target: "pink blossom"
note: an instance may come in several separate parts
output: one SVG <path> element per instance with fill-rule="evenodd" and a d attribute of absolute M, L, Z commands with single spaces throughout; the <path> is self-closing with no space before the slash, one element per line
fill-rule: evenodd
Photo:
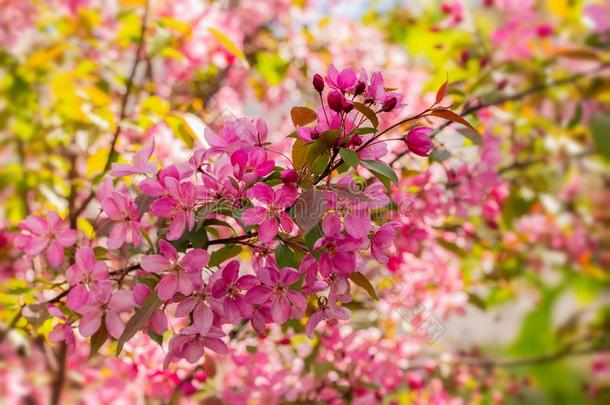
<path fill-rule="evenodd" d="M 289 268 L 276 269 L 269 267 L 263 267 L 257 271 L 257 277 L 262 284 L 251 288 L 247 293 L 245 298 L 248 303 L 261 305 L 270 302 L 271 306 L 271 316 L 274 322 L 279 324 L 283 324 L 290 318 L 293 311 L 304 311 L 307 305 L 306 300 L 300 292 L 290 289 L 291 286 L 299 281 L 299 274 L 295 269 Z"/>
<path fill-rule="evenodd" d="M 139 214 L 137 205 L 133 199 L 129 198 L 125 193 L 118 191 L 112 191 L 108 197 L 101 201 L 102 208 L 109 218 L 115 221 L 111 229 L 107 244 L 108 249 L 118 249 L 129 239 L 134 246 L 140 245 L 141 241 Z"/>
<path fill-rule="evenodd" d="M 239 261 L 233 260 L 223 267 L 222 273 L 222 277 L 215 282 L 212 287 L 213 297 L 221 299 L 222 303 L 223 316 L 231 323 L 237 323 L 240 318 L 250 318 L 252 311 L 252 307 L 244 300 L 245 291 L 250 289 L 259 283 L 257 279 L 254 275 L 244 275 L 238 278 L 239 266 Z"/>
<path fill-rule="evenodd" d="M 67 297 L 67 305 L 69 309 L 77 310 L 87 303 L 90 299 L 93 290 L 99 283 L 107 280 L 108 276 L 108 268 L 105 262 L 96 260 L 93 249 L 89 247 L 82 247 L 77 250 L 75 256 L 75 263 L 66 270 L 66 279 L 69 283 L 71 287 Z"/>
<path fill-rule="evenodd" d="M 232 153 L 239 149 L 248 148 L 262 143 L 266 140 L 268 133 L 267 125 L 264 120 L 258 119 L 254 121 L 246 118 L 242 118 L 226 123 L 219 135 L 206 127 L 205 137 L 212 150 L 218 153 Z"/>
<path fill-rule="evenodd" d="M 151 176 L 157 173 L 157 164 L 149 161 L 155 147 L 154 137 L 150 143 L 142 147 L 139 151 L 134 154 L 132 164 L 114 163 L 112 165 L 110 175 L 117 177 L 129 176 L 136 174 L 142 174 Z"/>
<path fill-rule="evenodd" d="M 64 256 L 64 248 L 72 246 L 76 243 L 77 236 L 76 231 L 65 227 L 62 220 L 55 211 L 49 211 L 46 218 L 34 215 L 30 215 L 19 224 L 20 228 L 27 233 L 19 235 L 15 238 L 15 246 L 23 251 L 30 256 L 36 256 L 42 253 L 46 248 L 46 257 L 49 263 L 53 266 L 57 266 L 63 262 Z"/>
<path fill-rule="evenodd" d="M 248 150 L 241 149 L 236 151 L 231 154 L 231 162 L 233 166 L 235 178 L 249 184 L 253 183 L 274 171 L 275 167 L 275 162 L 267 157 L 266 151 L 262 148 L 255 147 Z"/>
<path fill-rule="evenodd" d="M 187 181 L 183 182 L 179 182 L 172 177 L 167 177 L 165 184 L 169 195 L 159 198 L 152 203 L 150 210 L 152 214 L 162 218 L 170 218 L 171 220 L 166 237 L 169 240 L 178 240 L 183 234 L 185 229 L 192 230 L 195 224 L 195 217 L 194 210 L 197 202 L 196 197 L 196 190 L 194 184 Z"/>
<path fill-rule="evenodd" d="M 395 222 L 388 222 L 377 229 L 371 239 L 371 252 L 374 258 L 380 263 L 384 265 L 388 263 L 389 249 L 392 245 L 395 237 L 395 228 L 400 225 Z"/>
<path fill-rule="evenodd" d="M 209 255 L 205 250 L 199 249 L 193 249 L 188 252 L 180 259 L 177 251 L 168 241 L 162 240 L 158 243 L 161 254 L 148 255 L 143 257 L 141 263 L 142 269 L 151 273 L 164 274 L 157 286 L 157 292 L 160 300 L 167 301 L 173 298 L 177 291 L 185 295 L 191 294 L 195 285 L 201 280 L 201 270 L 209 262 Z"/>
<path fill-rule="evenodd" d="M 339 72 L 332 63 L 328 69 L 327 74 L 325 78 L 327 84 L 331 87 L 337 90 L 342 91 L 347 91 L 353 88 L 356 83 L 357 78 L 355 70 L 352 68 L 345 68 Z"/>
<path fill-rule="evenodd" d="M 267 243 L 271 242 L 278 233 L 280 227 L 285 233 L 290 233 L 293 227 L 293 222 L 289 215 L 285 212 L 285 208 L 291 207 L 297 199 L 297 192 L 296 187 L 291 184 L 287 184 L 283 185 L 276 191 L 264 183 L 257 183 L 249 190 L 251 197 L 264 204 L 263 206 L 255 206 L 244 211 L 241 218 L 242 222 L 247 226 L 259 224 L 259 238 L 262 242 Z"/>
<path fill-rule="evenodd" d="M 88 303 L 77 310 L 84 315 L 79 322 L 79 332 L 84 337 L 92 336 L 100 327 L 103 321 L 108 332 L 111 336 L 117 339 L 122 335 L 125 325 L 119 314 L 131 311 L 135 307 L 132 291 L 120 290 L 113 292 L 110 285 L 104 285 L 100 288 L 96 288 Z"/>
<path fill-rule="evenodd" d="M 320 308 L 311 315 L 305 327 L 305 333 L 310 339 L 313 338 L 314 330 L 319 323 L 324 320 L 345 320 L 349 319 L 351 312 L 346 307 L 340 307 L 336 305 L 336 300 L 332 298 L 328 299 L 322 296 L 319 300 Z"/>
<path fill-rule="evenodd" d="M 206 325 L 200 318 L 195 318 L 191 325 L 181 330 L 179 334 L 174 335 L 169 342 L 169 354 L 170 358 L 183 358 L 192 364 L 203 358 L 205 347 L 219 354 L 228 354 L 228 348 L 224 342 L 220 339 L 224 334 L 220 329 Z"/>

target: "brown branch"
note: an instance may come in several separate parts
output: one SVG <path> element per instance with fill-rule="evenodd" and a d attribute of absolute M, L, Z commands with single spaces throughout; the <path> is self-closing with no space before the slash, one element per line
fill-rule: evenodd
<path fill-rule="evenodd" d="M 237 242 L 255 237 L 258 235 L 256 232 L 251 232 L 246 234 L 234 237 L 229 238 L 217 239 L 210 241 L 209 241 L 207 245 L 224 244 L 228 244 L 232 243 Z"/>
<path fill-rule="evenodd" d="M 545 83 L 538 84 L 520 92 L 510 95 L 503 96 L 487 102 L 481 101 L 464 108 L 460 114 L 462 116 L 466 116 L 483 109 L 503 104 L 512 101 L 517 101 L 537 93 L 542 92 L 552 87 L 560 86 L 568 84 L 572 84 L 596 74 L 610 67 L 610 63 L 606 63 L 588 72 L 574 74 L 565 78 Z M 430 136 L 433 138 L 445 128 L 453 124 L 453 121 L 447 121 L 437 128 Z M 405 151 L 400 153 L 391 161 L 390 165 L 393 165 L 409 152 Z"/>

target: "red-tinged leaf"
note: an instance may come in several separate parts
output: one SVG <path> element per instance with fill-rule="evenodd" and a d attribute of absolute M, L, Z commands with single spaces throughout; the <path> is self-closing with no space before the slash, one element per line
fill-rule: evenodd
<path fill-rule="evenodd" d="M 446 93 L 448 84 L 448 83 L 447 79 L 440 87 L 436 93 L 435 104 L 439 104 L 443 99 Z"/>
<path fill-rule="evenodd" d="M 292 108 L 290 113 L 292 121 L 295 126 L 303 126 L 308 124 L 317 119 L 317 115 L 315 111 L 307 107 L 302 107 L 298 106 Z"/>
<path fill-rule="evenodd" d="M 450 110 L 446 109 L 437 109 L 439 110 L 434 110 L 429 113 L 430 115 L 442 118 L 451 121 L 459 123 L 475 131 L 477 130 L 466 120 L 458 114 Z"/>
<path fill-rule="evenodd" d="M 120 354 L 125 343 L 134 336 L 137 332 L 141 330 L 152 315 L 155 310 L 160 307 L 163 302 L 158 298 L 157 294 L 154 290 L 146 299 L 142 306 L 138 308 L 132 318 L 128 321 L 122 334 L 118 339 L 116 353 Z"/>
<path fill-rule="evenodd" d="M 358 111 L 360 112 L 370 121 L 374 128 L 377 128 L 379 124 L 379 121 L 377 116 L 375 112 L 367 106 L 359 102 L 354 102 L 354 108 Z"/>
<path fill-rule="evenodd" d="M 370 282 L 366 276 L 359 272 L 355 272 L 350 274 L 349 278 L 353 282 L 358 286 L 364 289 L 369 295 L 369 296 L 375 300 L 379 299 L 373 286 Z"/>

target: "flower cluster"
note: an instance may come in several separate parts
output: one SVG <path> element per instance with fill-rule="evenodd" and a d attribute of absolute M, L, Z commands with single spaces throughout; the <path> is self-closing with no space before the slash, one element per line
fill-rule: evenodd
<path fill-rule="evenodd" d="M 352 67 L 339 70 L 331 65 L 325 77 L 314 75 L 313 84 L 321 104 L 315 111 L 307 107 L 295 107 L 290 114 L 296 127 L 291 159 L 268 141 L 268 128 L 263 120 L 238 119 L 227 123 L 218 134 L 206 128 L 206 145 L 194 151 L 189 160 L 160 167 L 153 159 L 155 145 L 153 140 L 133 156 L 133 162 L 113 163 L 110 175 L 96 191 L 104 223 L 93 240 L 78 239 L 75 230 L 66 229 L 58 215 L 50 212 L 46 218 L 31 216 L 21 225 L 25 232 L 17 242 L 31 257 L 45 251 L 50 265 L 59 266 L 65 261 L 63 249 L 69 249 L 69 265 L 64 275 L 69 287 L 48 308 L 59 320 L 52 337 L 74 346 L 73 327 L 77 326 L 81 336 L 118 339 L 119 349 L 141 329 L 162 340 L 170 324 L 179 326 L 167 344 L 166 363 L 182 359 L 195 364 L 207 349 L 222 354 L 228 351 L 224 338 L 229 330 L 243 327 L 248 321 L 257 333 L 265 335 L 270 324 L 284 325 L 289 320 L 306 320 L 303 331 L 312 338 L 319 323 L 349 319 L 350 312 L 345 305 L 352 300 L 353 283 L 374 296 L 374 288 L 366 277 L 363 256 L 369 256 L 387 265 L 397 224 L 388 213 L 389 191 L 398 179 L 392 168 L 381 160 L 387 153 L 383 135 L 412 119 L 406 119 L 384 130 L 379 128 L 379 115 L 402 107 L 402 94 L 387 89 L 380 71 L 369 76 L 363 68 L 358 75 Z M 432 147 L 427 128 L 417 127 L 404 136 L 404 142 L 415 155 L 426 156 Z M 249 267 L 231 259 L 248 247 L 255 258 Z M 124 262 L 123 268 L 111 269 L 118 262 Z M 153 241 L 151 230 L 156 229 L 157 241 Z M 431 107 L 416 118 L 435 110 Z"/>

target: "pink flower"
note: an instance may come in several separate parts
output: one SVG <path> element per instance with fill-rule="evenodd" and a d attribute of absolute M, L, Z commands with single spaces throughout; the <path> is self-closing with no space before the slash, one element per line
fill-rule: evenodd
<path fill-rule="evenodd" d="M 606 0 L 602 3 L 596 3 L 588 4 L 584 10 L 584 14 L 593 22 L 595 26 L 595 30 L 600 33 L 610 31 L 610 1 Z"/>
<path fill-rule="evenodd" d="M 275 167 L 275 163 L 272 159 L 267 159 L 267 155 L 264 149 L 256 147 L 248 150 L 240 149 L 234 152 L 231 156 L 231 164 L 233 165 L 234 175 L 238 180 L 242 180 L 246 183 L 251 184 L 274 171 Z"/>
<path fill-rule="evenodd" d="M 125 327 L 124 323 L 120 316 L 120 313 L 129 312 L 134 308 L 135 302 L 131 291 L 119 290 L 112 293 L 111 285 L 105 284 L 100 288 L 96 288 L 91 300 L 83 307 L 78 309 L 83 315 L 79 323 L 79 332 L 83 337 L 87 337 L 91 336 L 97 332 L 103 320 L 108 333 L 117 340 L 121 335 Z"/>
<path fill-rule="evenodd" d="M 327 74 L 325 78 L 326 82 L 330 87 L 340 91 L 346 91 L 351 89 L 356 83 L 357 78 L 355 70 L 352 68 L 344 68 L 340 73 L 333 64 L 331 64 L 328 69 Z"/>
<path fill-rule="evenodd" d="M 128 197 L 125 193 L 117 191 L 112 191 L 108 197 L 101 201 L 102 208 L 109 218 L 115 221 L 111 229 L 107 244 L 108 249 L 118 249 L 129 239 L 134 246 L 140 245 L 141 241 L 139 215 L 138 208 L 134 200 Z"/>
<path fill-rule="evenodd" d="M 56 306 L 48 304 L 47 307 L 49 314 L 53 317 L 61 319 L 63 322 L 55 325 L 53 329 L 49 334 L 49 340 L 53 342 L 65 342 L 67 346 L 68 353 L 73 353 L 76 345 L 76 341 L 74 333 L 72 329 L 72 325 L 68 322 L 67 323 L 66 317 L 60 309 Z"/>
<path fill-rule="evenodd" d="M 164 197 L 159 198 L 152 203 L 150 210 L 152 214 L 161 218 L 170 218 L 171 222 L 166 236 L 168 240 L 176 240 L 180 238 L 188 226 L 188 231 L 192 230 L 195 224 L 195 218 L 196 192 L 194 184 L 190 182 L 178 182 L 173 177 L 166 178 L 165 184 L 169 195 Z"/>
<path fill-rule="evenodd" d="M 219 329 L 205 324 L 201 319 L 195 318 L 193 324 L 181 330 L 179 334 L 173 336 L 169 343 L 169 352 L 168 356 L 171 358 L 183 358 L 192 364 L 196 362 L 204 356 L 205 347 L 219 354 L 228 354 L 228 347 L 220 338 L 226 335 Z"/>
<path fill-rule="evenodd" d="M 224 126 L 220 135 L 217 134 L 207 128 L 204 135 L 212 150 L 218 153 L 224 152 L 230 154 L 240 149 L 247 148 L 258 145 L 266 140 L 268 133 L 267 125 L 263 119 L 259 119 L 255 121 L 250 120 L 246 118 L 242 118 L 229 122 Z"/>
<path fill-rule="evenodd" d="M 78 249 L 75 255 L 75 263 L 66 270 L 66 279 L 69 283 L 71 287 L 67 297 L 67 305 L 69 309 L 77 310 L 88 302 L 93 290 L 98 284 L 98 283 L 108 279 L 108 269 L 106 263 L 96 260 L 93 249 L 89 247 L 83 247 Z"/>
<path fill-rule="evenodd" d="M 322 252 L 319 257 L 318 261 L 320 270 L 324 277 L 328 277 L 332 273 L 349 274 L 356 270 L 356 253 L 363 243 L 363 240 L 354 238 L 350 236 L 341 234 L 336 231 L 336 225 L 323 227 L 323 231 L 325 236 L 317 241 L 314 245 L 314 250 L 319 250 Z"/>
<path fill-rule="evenodd" d="M 154 137 L 151 142 L 143 147 L 133 155 L 133 164 L 112 163 L 110 175 L 116 177 L 130 176 L 136 174 L 143 174 L 151 176 L 157 173 L 157 163 L 148 162 L 155 147 Z"/>
<path fill-rule="evenodd" d="M 195 285 L 201 280 L 201 270 L 209 262 L 209 255 L 205 250 L 199 249 L 193 249 L 188 252 L 180 259 L 176 250 L 169 242 L 162 240 L 158 243 L 161 254 L 148 255 L 143 257 L 141 263 L 142 269 L 148 272 L 157 274 L 164 273 L 164 275 L 157 286 L 157 292 L 160 300 L 167 301 L 173 298 L 177 291 L 185 295 L 191 294 Z"/>
<path fill-rule="evenodd" d="M 329 300 L 322 296 L 319 300 L 320 308 L 311 315 L 305 327 L 305 333 L 310 339 L 313 338 L 314 330 L 319 323 L 324 320 L 346 320 L 350 318 L 351 313 L 346 307 L 340 307 L 336 305 L 336 300 L 331 296 Z"/>
<path fill-rule="evenodd" d="M 395 222 L 388 222 L 377 229 L 371 240 L 371 252 L 374 258 L 380 263 L 386 265 L 389 259 L 388 249 L 392 246 L 395 235 L 395 228 L 400 225 Z"/>
<path fill-rule="evenodd" d="M 411 129 L 406 136 L 406 141 L 409 151 L 419 156 L 425 157 L 429 154 L 433 147 L 432 142 L 429 135 L 432 131 L 432 128 L 424 127 L 416 127 Z"/>
<path fill-rule="evenodd" d="M 257 271 L 257 277 L 262 284 L 254 287 L 249 290 L 246 295 L 246 301 L 252 304 L 257 304 L 261 305 L 270 301 L 271 307 L 271 316 L 274 322 L 280 324 L 284 323 L 290 318 L 293 311 L 304 311 L 307 305 L 306 298 L 299 292 L 289 288 L 299 280 L 299 274 L 295 269 L 289 268 L 283 268 L 279 270 L 269 267 L 263 267 Z"/>
<path fill-rule="evenodd" d="M 64 256 L 64 248 L 72 246 L 76 243 L 77 235 L 76 231 L 65 227 L 61 219 L 56 212 L 50 211 L 47 215 L 46 219 L 42 217 L 34 215 L 30 215 L 19 224 L 20 228 L 27 233 L 19 235 L 15 238 L 15 246 L 23 251 L 30 256 L 36 256 L 42 253 L 46 248 L 46 257 L 49 263 L 53 266 L 57 266 L 63 262 Z"/>
<path fill-rule="evenodd" d="M 257 183 L 250 189 L 251 197 L 256 199 L 264 204 L 264 206 L 258 206 L 245 210 L 241 217 L 242 222 L 247 226 L 258 224 L 259 228 L 258 232 L 259 238 L 262 242 L 267 243 L 271 242 L 278 233 L 278 225 L 284 232 L 289 233 L 293 227 L 293 222 L 289 215 L 285 212 L 285 208 L 291 207 L 297 199 L 297 192 L 296 187 L 290 184 L 286 184 L 282 186 L 276 191 L 264 183 Z"/>
<path fill-rule="evenodd" d="M 245 275 L 238 278 L 239 268 L 239 261 L 233 260 L 226 265 L 222 271 L 222 277 L 214 282 L 212 289 L 213 297 L 221 299 L 222 303 L 223 316 L 230 322 L 233 323 L 239 322 L 240 318 L 250 318 L 252 311 L 251 307 L 244 298 L 244 291 L 250 289 L 258 284 L 257 278 L 252 275 Z"/>

